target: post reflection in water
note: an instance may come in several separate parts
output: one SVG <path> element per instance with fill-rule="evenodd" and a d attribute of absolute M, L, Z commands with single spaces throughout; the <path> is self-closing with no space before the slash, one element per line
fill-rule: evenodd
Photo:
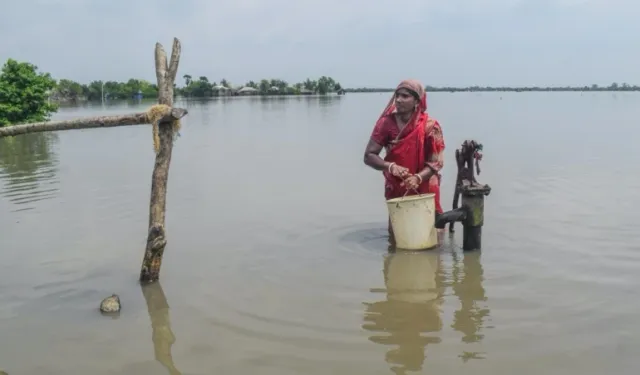
<path fill-rule="evenodd" d="M 489 315 L 490 309 L 479 304 L 487 299 L 482 283 L 483 273 L 479 252 L 459 254 L 454 250 L 448 251 L 437 250 L 421 252 L 393 252 L 391 248 L 384 258 L 383 270 L 385 289 L 371 289 L 372 292 L 386 292 L 386 300 L 366 304 L 362 329 L 375 333 L 368 339 L 375 343 L 393 347 L 388 350 L 385 358 L 394 373 L 399 374 L 422 371 L 427 355 L 427 345 L 440 343 L 443 326 L 442 308 L 445 298 L 445 291 L 450 285 L 461 306 L 454 313 L 451 328 L 461 333 L 463 345 L 480 343 L 484 336 L 481 332 Z M 458 356 L 465 362 L 471 359 L 483 359 L 485 353 L 465 350 Z M 442 258 L 447 258 L 451 253 L 453 266 L 450 273 L 446 272 Z"/>
<path fill-rule="evenodd" d="M 383 301 L 365 303 L 366 309 L 362 329 L 376 333 L 368 339 L 379 344 L 396 346 L 387 352 L 386 361 L 392 365 L 391 370 L 398 374 L 421 370 L 426 357 L 426 347 L 430 344 L 437 344 L 442 339 L 437 335 L 428 335 L 442 330 L 441 309 L 443 299 L 441 265 L 440 253 L 436 252 L 417 253 L 413 252 L 398 252 L 385 255 L 383 270 L 387 298 Z"/>
<path fill-rule="evenodd" d="M 152 328 L 152 340 L 154 348 L 155 359 L 167 369 L 170 375 L 183 375 L 176 367 L 173 360 L 171 352 L 171 348 L 175 341 L 175 337 L 171 329 L 169 310 L 169 306 L 162 288 L 159 282 L 141 286 L 142 290 L 147 306 Z"/>

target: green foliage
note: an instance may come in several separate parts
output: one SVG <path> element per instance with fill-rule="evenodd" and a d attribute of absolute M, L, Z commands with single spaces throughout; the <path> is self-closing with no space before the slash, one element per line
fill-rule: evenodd
<path fill-rule="evenodd" d="M 85 93 L 84 87 L 78 83 L 67 79 L 61 79 L 58 83 L 56 89 L 56 93 L 62 96 L 72 98 L 78 98 L 84 95 Z"/>
<path fill-rule="evenodd" d="M 48 103 L 49 91 L 55 88 L 56 83 L 49 73 L 38 72 L 37 66 L 29 63 L 8 59 L 0 74 L 0 126 L 22 123 L 45 121 L 49 119 L 51 114 L 57 111 L 57 105 Z"/>
<path fill-rule="evenodd" d="M 207 77 L 202 76 L 197 80 L 192 80 L 191 76 L 185 74 L 185 80 L 187 84 L 182 90 L 182 94 L 185 96 L 198 97 L 206 97 L 213 96 L 214 89 L 213 88 L 216 84 L 216 82 L 210 83 Z"/>

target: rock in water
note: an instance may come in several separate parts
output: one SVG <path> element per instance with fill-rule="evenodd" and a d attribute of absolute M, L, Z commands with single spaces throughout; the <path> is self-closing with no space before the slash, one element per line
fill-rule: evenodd
<path fill-rule="evenodd" d="M 121 304 L 119 296 L 115 294 L 111 295 L 113 296 L 108 297 L 103 300 L 102 301 L 100 305 L 100 311 L 104 313 L 114 313 L 119 312 L 121 308 Z"/>

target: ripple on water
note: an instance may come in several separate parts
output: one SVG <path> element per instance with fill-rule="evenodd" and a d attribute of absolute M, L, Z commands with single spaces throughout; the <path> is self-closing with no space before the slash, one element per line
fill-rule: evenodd
<path fill-rule="evenodd" d="M 0 139 L 0 183 L 2 187 L 0 191 L 0 196 L 14 205 L 12 212 L 36 209 L 38 201 L 51 199 L 57 196 L 59 190 L 58 159 L 53 150 L 53 146 L 57 141 L 57 135 L 53 133 L 36 133 Z"/>
<path fill-rule="evenodd" d="M 96 309 L 100 300 L 115 290 L 125 298 L 131 300 L 130 295 L 136 292 L 129 285 L 135 279 L 121 276 L 115 277 L 113 272 L 119 268 L 105 262 L 97 266 L 86 258 L 72 256 L 51 260 L 47 260 L 26 269 L 22 269 L 18 272 L 14 270 L 6 270 L 3 274 L 3 280 L 7 285 L 6 290 L 0 293 L 0 299 L 2 306 L 0 310 L 6 318 L 15 318 L 23 316 L 29 316 L 35 318 L 41 315 L 49 317 L 57 312 L 65 319 L 84 319 L 93 317 L 92 311 Z M 25 324 L 30 320 L 16 319 L 16 323 Z M 30 276 L 25 278 L 25 273 Z"/>
<path fill-rule="evenodd" d="M 234 250 L 235 262 L 224 266 L 224 288 L 213 288 L 203 285 L 203 298 L 191 301 L 203 315 L 202 319 L 213 326 L 239 338 L 265 341 L 271 344 L 310 350 L 338 350 L 345 353 L 366 352 L 368 341 L 362 339 L 361 329 L 363 309 L 361 302 L 369 297 L 371 285 L 367 280 L 381 280 L 382 256 L 386 251 L 386 229 L 374 224 L 364 225 L 339 225 L 342 223 L 320 224 L 317 220 L 314 225 L 301 225 L 297 223 L 296 228 L 306 228 L 293 233 L 284 226 L 262 224 L 252 228 L 252 238 L 259 238 L 254 246 L 243 247 L 240 251 Z M 374 267 L 363 267 L 363 263 L 375 262 Z M 213 304 L 216 309 L 214 316 L 208 312 Z M 327 278 L 327 271 L 334 276 Z"/>
<path fill-rule="evenodd" d="M 111 186 L 94 188 L 91 194 L 91 198 L 97 212 L 108 212 L 110 216 L 110 220 L 122 220 L 135 218 L 135 215 L 144 215 L 145 213 L 138 211 L 141 207 L 147 210 L 147 206 L 145 201 L 146 197 L 141 197 L 140 192 L 147 193 L 147 186 L 139 182 L 125 184 L 120 184 L 115 188 Z M 145 204 L 139 204 L 142 200 Z"/>
<path fill-rule="evenodd" d="M 451 279 L 452 266 L 443 264 L 438 251 L 428 254 L 388 254 L 386 222 L 359 224 L 337 220 L 318 220 L 321 224 L 307 226 L 296 223 L 296 228 L 305 228 L 287 236 L 279 237 L 288 230 L 284 227 L 261 228 L 278 232 L 271 242 L 262 242 L 252 250 L 246 250 L 242 264 L 234 264 L 234 270 L 243 274 L 225 278 L 224 288 L 205 288 L 203 301 L 193 301 L 202 316 L 220 336 L 231 337 L 249 345 L 261 345 L 260 353 L 268 357 L 270 351 L 294 350 L 299 359 L 309 360 L 321 353 L 331 352 L 331 358 L 354 360 L 360 356 L 369 362 L 372 347 L 386 351 L 388 361 L 403 365 L 407 362 L 424 362 L 424 346 L 441 343 L 443 328 L 442 307 L 445 284 L 455 284 L 455 290 L 448 294 L 451 299 L 465 294 L 483 303 L 474 285 L 467 285 L 469 278 L 477 278 L 477 262 L 471 261 L 455 276 L 467 280 L 460 283 Z M 472 321 L 468 319 L 457 322 L 456 329 L 462 332 Z M 481 327 L 488 318 L 471 318 L 476 327 Z M 481 328 L 468 328 L 475 333 Z M 214 312 L 209 311 L 212 305 L 216 306 Z"/>

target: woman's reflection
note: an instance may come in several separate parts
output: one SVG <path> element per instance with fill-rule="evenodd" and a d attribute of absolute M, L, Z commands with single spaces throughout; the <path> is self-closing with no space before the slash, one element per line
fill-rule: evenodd
<path fill-rule="evenodd" d="M 400 252 L 385 255 L 383 271 L 386 290 L 386 300 L 366 304 L 363 329 L 377 333 L 370 336 L 370 340 L 379 344 L 396 346 L 387 352 L 386 361 L 392 365 L 392 371 L 398 374 L 421 370 L 426 356 L 426 348 L 428 344 L 435 344 L 440 342 L 438 335 L 429 336 L 429 333 L 439 332 L 442 328 L 440 313 L 442 301 L 442 281 L 440 253 L 436 251 L 418 253 Z"/>
<path fill-rule="evenodd" d="M 176 368 L 171 355 L 171 347 L 175 341 L 175 337 L 171 329 L 169 311 L 169 307 L 165 295 L 159 282 L 154 283 L 142 286 L 142 291 L 145 298 L 152 327 L 152 338 L 154 349 L 155 359 L 165 367 L 171 375 L 181 375 L 181 372 Z"/>
<path fill-rule="evenodd" d="M 462 342 L 466 344 L 477 343 L 481 341 L 484 337 L 481 330 L 489 316 L 490 311 L 487 306 L 483 304 L 487 299 L 484 288 L 482 284 L 484 278 L 482 265 L 480 261 L 480 252 L 465 252 L 461 262 L 457 253 L 453 251 L 452 287 L 454 294 L 458 297 L 460 304 L 460 308 L 455 311 L 453 323 L 451 327 L 463 334 Z M 478 352 L 465 351 L 459 356 L 465 361 L 472 359 L 480 359 L 484 358 L 484 353 Z"/>

